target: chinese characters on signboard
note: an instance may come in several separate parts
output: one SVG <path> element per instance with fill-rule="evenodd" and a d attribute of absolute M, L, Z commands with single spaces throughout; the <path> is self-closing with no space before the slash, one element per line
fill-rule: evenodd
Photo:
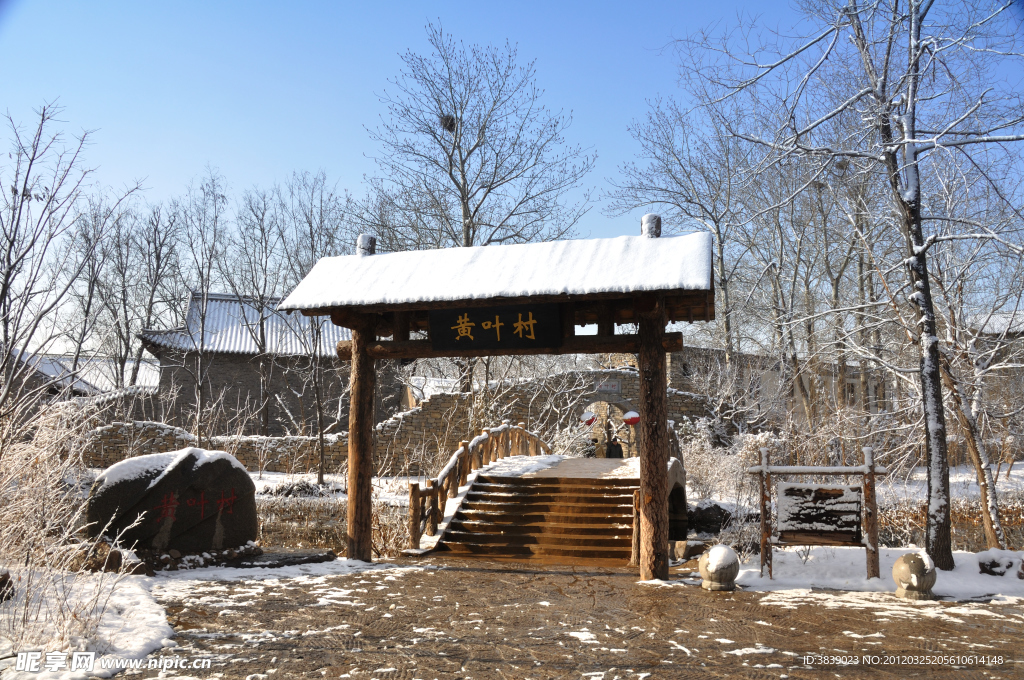
<path fill-rule="evenodd" d="M 555 348 L 561 346 L 562 332 L 558 305 L 552 304 L 471 308 L 452 310 L 438 310 L 430 312 L 430 337 L 433 349 L 455 352 L 469 350 L 541 348 Z"/>

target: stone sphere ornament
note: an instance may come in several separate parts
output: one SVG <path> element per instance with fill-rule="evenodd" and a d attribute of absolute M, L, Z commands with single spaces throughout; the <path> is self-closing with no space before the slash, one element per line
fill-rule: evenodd
<path fill-rule="evenodd" d="M 702 588 L 713 591 L 730 591 L 735 590 L 735 579 L 739 573 L 740 565 L 738 556 L 733 549 L 726 545 L 714 545 L 709 551 L 702 554 L 698 562 L 699 571 L 702 577 Z"/>
<path fill-rule="evenodd" d="M 905 554 L 895 561 L 892 571 L 892 575 L 897 587 L 896 596 L 912 600 L 933 600 L 937 598 L 931 590 L 935 583 L 937 575 L 934 564 L 928 556 L 917 552 Z"/>

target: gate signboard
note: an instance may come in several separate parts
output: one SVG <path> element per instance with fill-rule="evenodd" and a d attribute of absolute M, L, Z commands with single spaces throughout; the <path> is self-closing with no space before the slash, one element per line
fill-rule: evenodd
<path fill-rule="evenodd" d="M 429 311 L 429 334 L 432 348 L 436 350 L 453 351 L 488 349 L 517 349 L 556 348 L 561 346 L 563 336 L 558 304 L 537 304 L 436 310 Z"/>

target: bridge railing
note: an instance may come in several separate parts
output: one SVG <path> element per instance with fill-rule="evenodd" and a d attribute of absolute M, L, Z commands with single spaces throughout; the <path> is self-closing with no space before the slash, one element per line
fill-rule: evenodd
<path fill-rule="evenodd" d="M 481 429 L 481 434 L 469 441 L 461 441 L 458 448 L 435 479 L 427 479 L 423 488 L 417 483 L 410 483 L 409 498 L 409 548 L 419 548 L 421 535 L 434 536 L 443 517 L 444 499 L 457 497 L 459 487 L 465 485 L 471 472 L 503 458 L 515 455 L 539 456 L 551 454 L 551 447 L 535 433 L 529 431 L 523 421 L 515 425 L 506 419 L 499 426 Z"/>

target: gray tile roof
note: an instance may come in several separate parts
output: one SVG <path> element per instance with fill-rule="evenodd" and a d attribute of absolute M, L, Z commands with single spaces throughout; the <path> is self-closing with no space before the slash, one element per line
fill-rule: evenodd
<path fill-rule="evenodd" d="M 309 355 L 314 349 L 314 322 L 320 325 L 320 340 L 318 350 L 321 357 L 336 356 L 336 345 L 339 340 L 351 340 L 350 330 L 335 325 L 324 319 L 315 320 L 300 314 L 287 314 L 276 310 L 279 299 L 270 300 L 262 315 L 254 300 L 223 294 L 208 294 L 204 336 L 200 342 L 202 294 L 193 293 L 187 314 L 185 327 L 167 330 L 143 330 L 139 337 L 151 345 L 164 348 L 191 351 L 201 348 L 213 353 L 258 354 L 261 320 L 262 316 L 267 353 L 281 355 Z"/>

